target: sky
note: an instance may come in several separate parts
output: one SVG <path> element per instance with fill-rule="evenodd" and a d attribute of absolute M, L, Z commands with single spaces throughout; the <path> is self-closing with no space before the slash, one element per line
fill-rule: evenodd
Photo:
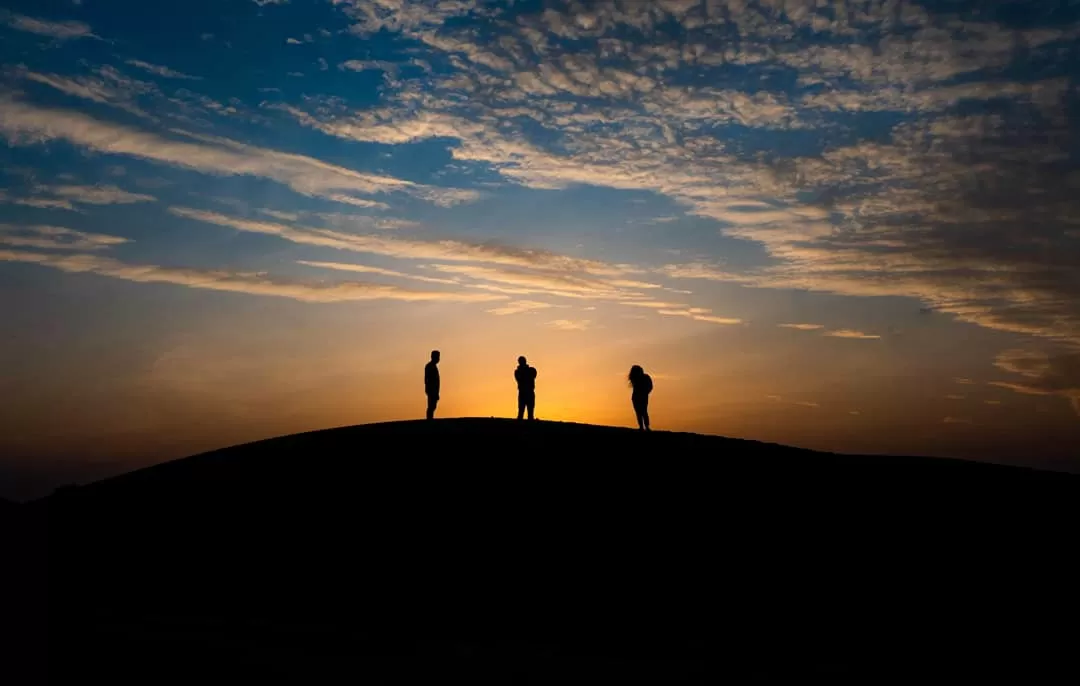
<path fill-rule="evenodd" d="M 1080 99 L 1080 3 L 773 0 L 536 1 L 434 0 L 192 0 L 178 4 L 121 0 L 15 0 L 0 11 L 0 367 L 0 496 L 18 498 L 227 445 L 300 431 L 424 416 L 422 371 L 432 349 L 442 351 L 441 417 L 515 415 L 513 369 L 520 354 L 536 367 L 538 418 L 634 427 L 626 371 L 639 363 L 654 377 L 651 416 L 655 429 L 702 432 L 853 453 L 935 455 L 1080 470 L 1080 176 L 1076 114 Z"/>

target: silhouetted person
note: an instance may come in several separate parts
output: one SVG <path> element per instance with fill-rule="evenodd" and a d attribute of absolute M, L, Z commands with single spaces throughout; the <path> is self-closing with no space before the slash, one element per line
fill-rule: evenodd
<path fill-rule="evenodd" d="M 634 364 L 630 370 L 628 377 L 629 382 L 633 389 L 632 394 L 632 403 L 640 430 L 650 431 L 648 409 L 649 395 L 653 389 L 653 383 L 651 377 L 645 373 L 642 367 Z"/>
<path fill-rule="evenodd" d="M 518 386 L 518 412 L 517 419 L 521 420 L 527 408 L 529 421 L 534 419 L 535 399 L 535 380 L 537 376 L 537 370 L 528 365 L 525 357 L 521 355 L 518 359 L 518 366 L 515 370 L 514 376 Z"/>
<path fill-rule="evenodd" d="M 425 392 L 428 400 L 426 417 L 430 420 L 434 418 L 434 414 L 439 400 L 440 386 L 440 374 L 437 366 L 440 360 L 440 352 L 436 350 L 431 352 L 431 359 L 425 367 Z"/>

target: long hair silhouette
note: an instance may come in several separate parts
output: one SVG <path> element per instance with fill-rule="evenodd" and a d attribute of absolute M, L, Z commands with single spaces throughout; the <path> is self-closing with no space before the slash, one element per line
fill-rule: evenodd
<path fill-rule="evenodd" d="M 632 388 L 636 383 L 637 381 L 644 377 L 644 369 L 639 365 L 633 365 L 630 370 L 628 376 L 628 383 Z"/>

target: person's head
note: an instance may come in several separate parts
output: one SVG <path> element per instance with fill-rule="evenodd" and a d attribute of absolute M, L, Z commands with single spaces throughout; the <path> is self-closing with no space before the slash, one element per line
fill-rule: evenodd
<path fill-rule="evenodd" d="M 521 356 L 518 358 L 518 362 L 520 366 L 524 366 L 528 363 L 525 356 Z"/>
<path fill-rule="evenodd" d="M 628 379 L 631 384 L 633 384 L 644 376 L 644 372 L 643 368 L 639 365 L 633 365 L 630 370 L 628 375 Z"/>
<path fill-rule="evenodd" d="M 440 351 L 434 349 L 431 353 L 431 360 L 434 362 L 438 363 L 440 360 L 441 354 L 440 356 Z"/>

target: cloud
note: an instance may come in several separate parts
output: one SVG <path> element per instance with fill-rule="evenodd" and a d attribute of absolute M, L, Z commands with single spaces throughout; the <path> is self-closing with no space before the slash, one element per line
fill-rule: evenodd
<path fill-rule="evenodd" d="M 361 71 L 376 70 L 396 75 L 400 68 L 399 63 L 380 60 L 354 60 L 356 59 L 343 62 L 338 65 L 339 70 Z"/>
<path fill-rule="evenodd" d="M 359 172 L 302 155 L 282 152 L 239 143 L 228 139 L 190 134 L 198 143 L 169 139 L 121 125 L 106 123 L 76 112 L 43 108 L 9 99 L 0 99 L 0 133 L 13 145 L 31 145 L 60 140 L 101 153 L 130 156 L 209 174 L 228 176 L 250 175 L 277 181 L 303 195 L 341 200 L 355 197 L 344 193 L 371 194 L 398 191 L 417 191 L 430 195 L 437 194 L 440 190 L 423 187 L 397 178 Z"/>
<path fill-rule="evenodd" d="M 169 68 L 164 66 L 158 65 L 135 59 L 128 59 L 125 64 L 130 65 L 156 75 L 166 78 L 185 80 L 202 80 L 202 77 L 186 74 Z"/>
<path fill-rule="evenodd" d="M 191 288 L 287 298 L 304 302 L 321 303 L 380 300 L 462 302 L 483 302 L 500 299 L 500 296 L 470 293 L 413 291 L 385 285 L 362 282 L 299 282 L 276 279 L 259 274 L 177 268 L 141 264 L 131 264 L 92 255 L 50 255 L 38 253 L 0 250 L 0 261 L 36 264 L 71 273 L 89 273 L 133 282 L 170 284 Z"/>
<path fill-rule="evenodd" d="M 70 202 L 66 200 L 55 198 L 27 197 L 12 197 L 6 191 L 0 190 L 0 204 L 12 204 L 33 207 L 41 209 L 59 209 L 78 212 L 80 211 Z"/>
<path fill-rule="evenodd" d="M 66 40 L 82 38 L 98 38 L 92 32 L 90 26 L 82 22 L 76 21 L 50 21 L 17 14 L 4 10 L 0 10 L 0 20 L 9 27 L 16 30 L 35 34 L 61 40 Z"/>
<path fill-rule="evenodd" d="M 556 306 L 548 303 L 524 300 L 518 300 L 507 303 L 505 306 L 487 310 L 488 313 L 503 316 L 531 312 L 539 310 L 551 308 Z"/>
<path fill-rule="evenodd" d="M 477 5 L 476 0 L 331 0 L 334 5 L 338 6 L 355 22 L 351 29 L 356 35 L 366 36 L 384 29 L 391 31 L 412 31 L 423 28 L 433 28 L 439 26 L 449 19 L 469 14 Z"/>
<path fill-rule="evenodd" d="M 685 309 L 658 309 L 657 313 L 664 316 L 673 316 L 686 317 L 698 321 L 707 322 L 725 325 L 733 325 L 740 324 L 744 321 L 738 318 L 722 317 L 711 314 L 711 310 L 704 308 L 687 308 Z"/>
<path fill-rule="evenodd" d="M 768 400 L 774 402 L 811 408 L 819 408 L 821 404 L 811 401 L 801 401 L 797 400 L 787 401 L 780 395 L 771 394 L 764 397 Z M 858 411 L 853 411 L 849 414 L 858 414 Z"/>
<path fill-rule="evenodd" d="M 424 282 L 451 285 L 456 285 L 460 283 L 452 279 L 445 279 L 407 273 L 396 270 L 357 264 L 299 260 L 297 264 L 320 268 L 351 272 L 366 273 L 391 277 L 415 280 Z"/>
<path fill-rule="evenodd" d="M 124 204 L 130 204 L 142 202 L 156 202 L 156 197 L 148 195 L 128 192 L 111 185 L 80 186 L 72 185 L 64 186 L 41 186 L 34 189 L 38 192 L 63 198 L 79 204 L 103 205 Z"/>
<path fill-rule="evenodd" d="M 567 284 L 576 283 L 574 273 L 606 275 L 615 276 L 626 273 L 626 268 L 595 261 L 570 257 L 543 250 L 488 243 L 477 243 L 448 239 L 426 241 L 386 236 L 359 235 L 318 228 L 285 225 L 262 221 L 242 219 L 191 208 L 171 207 L 168 211 L 175 215 L 203 222 L 244 231 L 278 236 L 293 242 L 404 259 L 462 262 L 483 262 L 508 266 L 541 268 L 564 277 Z M 440 268 L 450 271 L 450 264 Z"/>
<path fill-rule="evenodd" d="M 878 335 L 864 333 L 856 330 L 844 329 L 829 331 L 823 334 L 825 336 L 850 339 L 869 340 L 874 340 L 882 338 Z"/>
<path fill-rule="evenodd" d="M 556 269 L 547 269 L 542 266 L 518 262 L 514 268 L 471 265 L 430 265 L 434 269 L 446 273 L 451 273 L 473 279 L 486 281 L 507 287 L 506 292 L 515 292 L 520 294 L 541 293 L 567 298 L 621 300 L 643 297 L 640 293 L 623 289 L 602 278 L 592 277 L 586 274 Z"/>
<path fill-rule="evenodd" d="M 329 195 L 327 199 L 344 204 L 347 204 L 356 207 L 371 209 L 390 209 L 388 204 L 363 198 L 357 198 L 341 194 Z"/>
<path fill-rule="evenodd" d="M 647 299 L 639 300 L 624 300 L 620 304 L 637 307 L 649 308 L 654 310 L 662 316 L 675 316 L 689 318 L 693 320 L 726 325 L 742 324 L 743 320 L 736 318 L 724 317 L 713 314 L 711 309 L 691 306 L 685 304 Z"/>
<path fill-rule="evenodd" d="M 550 321 L 546 324 L 551 328 L 563 331 L 582 331 L 588 329 L 591 323 L 591 320 L 570 320 L 560 319 Z"/>
<path fill-rule="evenodd" d="M 349 231 L 393 231 L 421 227 L 420 223 L 415 221 L 391 217 L 376 217 L 365 215 L 358 215 L 343 213 L 316 212 L 302 215 L 304 217 L 319 220 L 329 227 Z M 290 221 L 299 221 L 302 216 L 298 216 Z"/>
<path fill-rule="evenodd" d="M 293 212 L 287 212 L 270 209 L 259 209 L 258 212 L 265 215 L 281 221 L 295 222 L 300 220 L 301 216 L 299 213 Z"/>
<path fill-rule="evenodd" d="M 787 324 L 779 324 L 778 326 L 782 328 L 787 328 L 805 331 L 816 330 L 824 329 L 824 325 L 815 324 L 801 323 L 793 324 L 789 323 Z"/>
<path fill-rule="evenodd" d="M 1041 350 L 1010 349 L 1001 352 L 995 359 L 995 366 L 1003 371 L 1020 376 L 1020 381 L 990 382 L 991 385 L 1008 389 L 1022 394 L 1033 395 L 1059 396 L 1069 401 L 1076 412 L 1080 416 L 1080 352 L 1074 349 L 1056 352 Z"/>
<path fill-rule="evenodd" d="M 112 67 L 102 67 L 94 71 L 92 75 L 85 75 L 74 77 L 34 72 L 22 67 L 17 67 L 11 71 L 15 76 L 51 87 L 67 95 L 114 107 L 144 119 L 153 120 L 154 118 L 138 105 L 137 101 L 140 96 L 159 93 L 156 85 L 127 77 Z"/>
<path fill-rule="evenodd" d="M 399 31 L 454 67 L 446 76 L 396 74 L 384 106 L 371 111 L 308 115 L 305 124 L 342 138 L 392 144 L 440 138 L 456 161 L 483 164 L 513 184 L 554 189 L 580 184 L 656 192 L 676 202 L 692 216 L 714 221 L 725 236 L 761 245 L 768 256 L 768 267 L 723 269 L 706 264 L 667 265 L 660 270 L 672 278 L 700 278 L 760 288 L 805 290 L 851 296 L 900 296 L 915 299 L 936 311 L 983 328 L 1080 343 L 1080 291 L 1077 252 L 1062 245 L 1075 231 L 1080 199 L 1066 154 L 1076 145 L 1068 114 L 1076 93 L 1062 77 L 1033 70 L 1029 81 L 1011 81 L 1005 74 L 1066 60 L 1063 43 L 1080 37 L 1077 23 L 1032 29 L 913 4 L 854 3 L 839 13 L 828 3 L 702 3 L 698 2 L 555 4 L 505 20 L 473 3 L 338 0 L 360 32 Z M 739 87 L 742 73 L 796 73 L 799 79 L 790 90 Z M 777 130 L 776 145 L 744 144 L 746 128 Z M 791 131 L 810 131 L 819 142 L 793 148 L 781 143 Z M 457 28 L 450 19 L 467 15 L 475 20 L 470 28 Z"/>
<path fill-rule="evenodd" d="M 946 416 L 942 421 L 942 423 L 947 424 L 965 424 L 969 425 L 974 423 L 972 420 L 965 418 L 958 418 L 950 416 Z"/>
<path fill-rule="evenodd" d="M 57 249 L 91 251 L 103 249 L 129 242 L 128 239 L 107 235 L 82 232 L 66 228 L 47 225 L 33 225 L 27 226 L 0 224 L 0 244 L 21 248 L 46 249 L 46 250 Z"/>
<path fill-rule="evenodd" d="M 700 321 L 722 324 L 741 323 L 738 319 L 717 316 L 708 309 L 653 300 L 637 286 L 653 286 L 620 278 L 636 271 L 635 267 L 570 257 L 547 251 L 491 243 L 475 243 L 451 239 L 431 240 L 408 239 L 382 235 L 363 235 L 307 226 L 233 217 L 194 208 L 170 207 L 168 211 L 176 216 L 246 232 L 277 236 L 294 243 L 407 260 L 436 261 L 423 267 L 445 274 L 465 287 L 505 296 L 541 295 L 582 300 L 607 300 L 656 309 L 675 308 L 670 313 Z M 320 262 L 318 266 L 376 273 L 371 268 L 361 265 L 344 266 L 340 263 Z M 398 273 L 405 278 L 418 278 Z"/>

